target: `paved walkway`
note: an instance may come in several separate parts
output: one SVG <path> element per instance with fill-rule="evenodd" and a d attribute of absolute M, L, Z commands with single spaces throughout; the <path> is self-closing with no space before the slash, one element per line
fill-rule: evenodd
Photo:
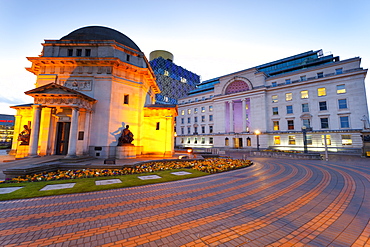
<path fill-rule="evenodd" d="M 234 246 L 370 246 L 370 160 L 357 158 L 349 161 L 328 161 L 286 160 L 262 158 L 251 158 L 256 163 L 251 167 L 238 170 L 194 179 L 137 187 L 97 192 L 0 202 L 0 246 Z"/>

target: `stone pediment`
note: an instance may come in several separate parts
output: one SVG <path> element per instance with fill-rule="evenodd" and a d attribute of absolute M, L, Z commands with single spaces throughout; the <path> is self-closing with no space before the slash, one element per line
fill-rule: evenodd
<path fill-rule="evenodd" d="M 34 97 L 34 103 L 49 106 L 71 106 L 83 108 L 87 109 L 91 109 L 93 104 L 98 101 L 84 94 L 77 91 L 54 83 L 48 84 L 25 92 L 25 94 Z"/>

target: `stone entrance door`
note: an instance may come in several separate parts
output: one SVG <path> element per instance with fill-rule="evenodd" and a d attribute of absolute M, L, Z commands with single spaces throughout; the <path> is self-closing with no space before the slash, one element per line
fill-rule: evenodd
<path fill-rule="evenodd" d="M 68 147 L 70 128 L 70 122 L 59 122 L 57 123 L 56 150 L 56 155 L 66 155 L 68 151 Z"/>

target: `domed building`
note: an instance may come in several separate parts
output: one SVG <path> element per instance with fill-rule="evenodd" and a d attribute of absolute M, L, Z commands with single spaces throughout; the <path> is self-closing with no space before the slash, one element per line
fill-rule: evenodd
<path fill-rule="evenodd" d="M 64 155 L 71 157 L 86 155 L 102 158 L 116 157 L 121 158 L 131 158 L 142 155 L 169 156 L 173 154 L 174 119 L 178 113 L 175 105 L 155 105 L 155 94 L 161 93 L 154 74 L 145 55 L 133 41 L 122 33 L 110 28 L 97 26 L 79 28 L 58 40 L 45 40 L 41 56 L 27 58 L 33 65 L 26 69 L 36 75 L 36 88 L 24 93 L 34 98 L 33 104 L 13 106 L 17 111 L 12 151 L 18 157 L 45 155 Z M 126 125 L 134 136 L 132 142 L 123 145 L 125 150 L 118 151 L 119 140 Z M 20 140 L 28 137 L 28 143 Z"/>

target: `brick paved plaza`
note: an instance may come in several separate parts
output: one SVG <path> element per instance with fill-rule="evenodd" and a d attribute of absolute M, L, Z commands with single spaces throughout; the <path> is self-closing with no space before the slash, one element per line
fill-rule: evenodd
<path fill-rule="evenodd" d="M 261 158 L 252 158 L 254 165 L 243 169 L 199 178 L 146 186 L 88 193 L 9 201 L 0 201 L 0 246 L 6 246 L 370 246 L 370 180 L 370 159 L 357 159 L 345 161 L 329 161 L 285 160 Z"/>

